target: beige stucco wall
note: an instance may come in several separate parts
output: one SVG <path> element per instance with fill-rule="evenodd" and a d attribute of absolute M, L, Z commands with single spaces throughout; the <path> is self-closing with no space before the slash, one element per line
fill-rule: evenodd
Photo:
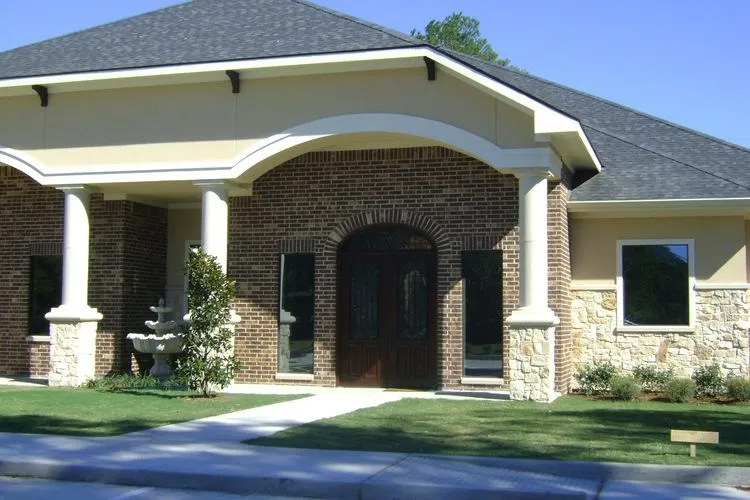
<path fill-rule="evenodd" d="M 201 240 L 201 210 L 198 208 L 192 209 L 170 209 L 168 215 L 167 275 L 167 303 L 176 308 L 180 306 L 184 289 L 184 277 L 185 243 L 189 240 Z"/>
<path fill-rule="evenodd" d="M 232 94 L 228 81 L 198 84 L 51 94 L 49 107 L 41 108 L 36 97 L 0 98 L 0 144 L 24 150 L 50 166 L 61 166 L 115 163 L 227 160 L 254 143 L 299 124 L 323 117 L 364 112 L 397 113 L 424 117 L 452 124 L 506 147 L 530 147 L 535 145 L 531 117 L 444 73 L 432 82 L 427 81 L 423 68 L 313 76 L 243 80 L 241 94 Z"/>
<path fill-rule="evenodd" d="M 570 226 L 571 270 L 574 284 L 615 284 L 617 266 L 616 257 L 617 239 L 652 239 L 691 238 L 695 240 L 695 268 L 697 280 L 718 283 L 746 283 L 746 223 L 742 217 L 675 217 L 667 218 L 593 219 L 573 219 Z"/>

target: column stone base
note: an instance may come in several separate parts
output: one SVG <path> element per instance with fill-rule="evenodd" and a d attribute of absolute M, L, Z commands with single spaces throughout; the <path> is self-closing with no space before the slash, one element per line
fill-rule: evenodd
<path fill-rule="evenodd" d="M 95 345 L 98 322 L 102 319 L 102 315 L 95 309 L 87 307 L 81 308 L 71 308 L 62 306 L 54 309 L 44 317 L 50 321 L 50 368 L 48 380 L 50 386 L 60 386 L 77 387 L 95 377 Z"/>
<path fill-rule="evenodd" d="M 508 320 L 509 330 L 509 343 L 508 350 L 510 399 L 517 400 L 529 400 L 541 402 L 551 402 L 559 396 L 554 390 L 555 373 L 554 358 L 554 346 L 555 326 L 560 322 L 551 310 L 533 311 L 522 309 L 514 312 Z"/>

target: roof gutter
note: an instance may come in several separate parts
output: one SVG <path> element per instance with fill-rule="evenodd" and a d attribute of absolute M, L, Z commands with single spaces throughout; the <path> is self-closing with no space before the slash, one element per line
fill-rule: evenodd
<path fill-rule="evenodd" d="M 748 198 L 718 198 L 684 199 L 640 200 L 573 201 L 568 202 L 568 211 L 572 218 L 607 218 L 640 217 L 735 216 L 750 218 L 750 197 Z"/>

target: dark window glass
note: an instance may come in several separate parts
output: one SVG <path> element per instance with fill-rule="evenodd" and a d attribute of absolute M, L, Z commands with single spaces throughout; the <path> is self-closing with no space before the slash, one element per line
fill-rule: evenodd
<path fill-rule="evenodd" d="M 468 251 L 462 253 L 462 271 L 464 295 L 463 299 L 464 339 L 464 372 L 465 376 L 501 377 L 502 373 L 502 255 L 500 251 Z"/>
<path fill-rule="evenodd" d="M 278 369 L 280 373 L 313 373 L 314 319 L 314 254 L 283 254 L 280 261 L 280 292 Z"/>
<path fill-rule="evenodd" d="M 350 327 L 349 336 L 350 340 L 374 340 L 378 338 L 379 322 L 379 266 L 377 262 L 367 261 L 355 261 L 351 263 L 350 280 L 350 302 L 349 321 Z"/>
<path fill-rule="evenodd" d="M 30 317 L 29 322 L 29 332 L 33 335 L 44 335 L 49 334 L 49 323 L 44 317 L 52 308 L 60 305 L 62 292 L 62 256 L 31 256 L 31 278 L 29 300 Z"/>
<path fill-rule="evenodd" d="M 622 245 L 622 261 L 624 308 L 624 325 L 689 325 L 689 288 L 688 245 L 680 244 L 676 245 Z"/>
<path fill-rule="evenodd" d="M 410 340 L 427 340 L 428 297 L 427 276 L 427 263 L 422 261 L 408 261 L 400 263 L 398 267 L 397 284 L 397 325 L 399 338 Z"/>
<path fill-rule="evenodd" d="M 340 251 L 344 253 L 351 252 L 357 252 L 361 253 L 394 251 L 421 250 L 432 250 L 433 246 L 429 239 L 418 232 L 406 226 L 390 225 L 378 226 L 368 228 L 352 236 L 345 242 Z"/>

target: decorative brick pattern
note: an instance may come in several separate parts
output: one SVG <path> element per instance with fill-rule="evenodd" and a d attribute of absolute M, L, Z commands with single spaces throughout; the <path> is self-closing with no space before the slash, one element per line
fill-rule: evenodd
<path fill-rule="evenodd" d="M 577 372 L 579 365 L 609 361 L 622 373 L 631 373 L 636 366 L 644 365 L 674 368 L 676 376 L 689 377 L 695 368 L 717 362 L 725 375 L 750 376 L 750 339 L 748 331 L 750 312 L 750 304 L 747 290 L 696 290 L 696 303 L 697 325 L 694 333 L 658 332 L 616 332 L 616 292 L 585 290 L 572 292 L 573 369 Z"/>

